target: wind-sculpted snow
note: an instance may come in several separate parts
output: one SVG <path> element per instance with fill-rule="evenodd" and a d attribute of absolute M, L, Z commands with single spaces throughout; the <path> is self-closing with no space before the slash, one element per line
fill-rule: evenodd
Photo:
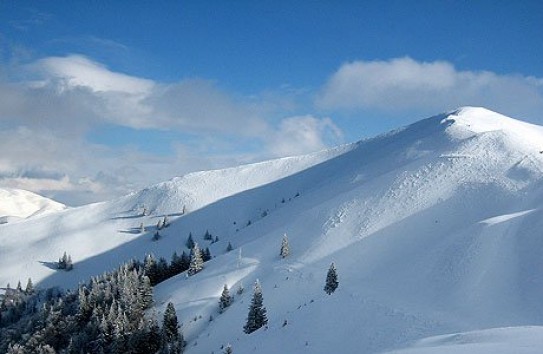
<path fill-rule="evenodd" d="M 170 300 L 176 307 L 188 345 L 186 353 L 221 353 L 221 346 L 230 342 L 235 353 L 329 353 L 376 353 L 395 350 L 415 353 L 437 342 L 416 341 L 435 336 L 504 327 L 519 327 L 543 324 L 543 249 L 541 200 L 543 196 L 543 128 L 514 120 L 481 108 L 468 107 L 430 118 L 375 138 L 308 156 L 287 158 L 224 170 L 193 173 L 134 193 L 118 200 L 72 209 L 34 220 L 0 226 L 0 284 L 30 277 L 41 285 L 74 286 L 89 276 L 101 273 L 132 257 L 142 259 L 147 252 L 169 259 L 174 250 L 180 253 L 190 232 L 201 247 L 208 247 L 214 257 L 199 274 L 187 278 L 183 273 L 155 287 L 156 307 L 160 314 Z M 268 326 L 248 335 L 243 330 L 255 280 L 259 279 L 269 320 Z M 327 270 L 334 261 L 340 286 L 330 296 L 323 291 Z M 73 257 L 74 271 L 60 272 L 48 267 L 66 251 Z M 225 284 L 231 289 L 235 301 L 221 314 L 217 302 Z M 172 225 L 159 231 L 162 237 L 156 242 L 151 241 L 157 224 L 166 214 Z M 283 234 L 288 234 L 289 254 L 284 260 L 279 254 Z M 442 338 L 438 353 L 456 345 Z M 503 332 L 507 345 L 516 345 L 507 332 L 496 331 L 498 338 Z M 203 239 L 206 230 L 219 240 L 212 243 Z M 241 284 L 246 290 L 241 294 L 235 293 Z M 235 250 L 225 251 L 229 242 Z M 140 233 L 141 222 L 147 231 Z"/>

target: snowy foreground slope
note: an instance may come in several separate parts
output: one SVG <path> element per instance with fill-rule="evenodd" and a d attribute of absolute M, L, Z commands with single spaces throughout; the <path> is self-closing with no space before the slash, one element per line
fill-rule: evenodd
<path fill-rule="evenodd" d="M 215 256 L 201 273 L 188 278 L 181 274 L 155 287 L 156 310 L 160 313 L 168 301 L 174 302 L 188 345 L 186 353 L 220 353 L 222 344 L 231 343 L 235 353 L 330 353 L 334 352 L 357 353 L 393 352 L 398 353 L 539 353 L 542 346 L 543 302 L 543 213 L 541 209 L 543 193 L 543 128 L 515 120 L 484 109 L 468 107 L 421 121 L 400 130 L 354 144 L 309 156 L 288 158 L 219 171 L 202 172 L 175 179 L 114 201 L 76 208 L 17 223 L 0 225 L 0 285 L 30 277 L 41 286 L 61 285 L 70 288 L 91 275 L 112 269 L 131 256 L 141 259 L 148 253 L 169 258 L 174 251 L 182 251 L 189 232 Z M 270 326 L 247 335 L 243 331 L 254 280 L 261 280 Z M 219 314 L 217 302 L 224 284 L 235 290 L 241 283 L 246 289 L 223 314 Z M 322 290 L 329 263 L 336 262 L 340 284 L 336 292 L 329 296 Z M 72 272 L 60 272 L 51 268 L 65 250 L 71 255 L 76 265 Z M 157 242 L 151 242 L 155 224 L 167 214 L 172 224 Z M 291 254 L 283 260 L 278 256 L 282 234 L 289 236 Z M 202 239 L 206 229 L 221 240 L 213 245 Z M 145 224 L 148 233 L 139 233 L 140 222 Z M 151 215 L 140 216 L 144 205 Z M 228 241 L 236 249 L 226 253 Z"/>
<path fill-rule="evenodd" d="M 23 218 L 31 217 L 65 209 L 65 205 L 31 192 L 19 189 L 5 188 L 0 188 L 0 224 Z"/>

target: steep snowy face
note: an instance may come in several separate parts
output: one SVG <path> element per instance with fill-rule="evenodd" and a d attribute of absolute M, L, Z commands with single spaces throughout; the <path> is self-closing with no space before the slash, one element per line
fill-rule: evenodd
<path fill-rule="evenodd" d="M 42 215 L 51 212 L 62 210 L 66 208 L 66 206 L 58 202 L 31 192 L 23 190 L 3 188 L 0 191 L 0 222 L 13 218 L 25 218 L 37 215 Z"/>

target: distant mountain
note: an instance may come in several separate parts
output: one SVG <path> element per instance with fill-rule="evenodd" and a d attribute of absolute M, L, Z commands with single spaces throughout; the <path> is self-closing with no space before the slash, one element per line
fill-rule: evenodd
<path fill-rule="evenodd" d="M 24 190 L 8 188 L 0 188 L 0 223 L 4 223 L 13 220 L 46 214 L 48 213 L 65 209 L 65 205 L 48 198 L 39 195 L 35 193 Z"/>
<path fill-rule="evenodd" d="M 484 352 L 538 353 L 543 343 L 539 335 L 543 321 L 543 127 L 519 121 L 482 108 L 468 107 L 438 115 L 374 138 L 311 155 L 276 160 L 222 170 L 194 173 L 162 183 L 113 201 L 80 207 L 0 227 L 0 285 L 31 277 L 38 286 L 74 286 L 129 259 L 151 254 L 169 259 L 174 251 L 183 252 L 188 233 L 214 256 L 201 272 L 191 277 L 179 274 L 155 287 L 155 306 L 160 316 L 170 300 L 175 306 L 188 344 L 185 353 L 222 353 L 221 346 L 231 343 L 234 353 L 366 353 L 397 352 L 401 353 Z M 267 327 L 246 335 L 243 331 L 252 294 L 252 284 L 259 279 L 269 321 Z M 327 272 L 332 261 L 337 269 L 339 287 L 330 296 L 323 291 Z M 60 273 L 51 266 L 66 251 L 74 260 L 74 270 Z M 221 314 L 217 304 L 225 283 L 232 290 L 234 302 Z M 152 241 L 157 225 L 167 215 L 171 226 L 160 231 L 161 239 Z M 289 255 L 283 259 L 279 254 L 284 233 L 289 237 Z M 207 231 L 219 240 L 213 243 L 203 238 Z M 518 337 L 530 339 L 521 347 Z M 242 294 L 234 294 L 241 285 L 246 289 Z M 226 252 L 229 242 L 235 249 Z"/>

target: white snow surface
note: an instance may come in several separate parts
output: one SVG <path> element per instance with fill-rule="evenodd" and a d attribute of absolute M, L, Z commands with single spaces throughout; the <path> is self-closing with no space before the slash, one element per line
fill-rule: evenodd
<path fill-rule="evenodd" d="M 39 195 L 35 193 L 24 190 L 8 188 L 0 188 L 0 223 L 41 215 L 62 210 L 67 207 L 63 204 L 48 198 Z"/>
<path fill-rule="evenodd" d="M 224 170 L 195 173 L 153 186 L 114 201 L 94 204 L 0 226 L 0 285 L 32 277 L 37 285 L 73 287 L 90 276 L 110 270 L 131 257 L 142 259 L 147 252 L 169 259 L 173 251 L 182 252 L 189 231 L 200 245 L 209 248 L 214 256 L 196 276 L 177 275 L 155 287 L 155 309 L 160 316 L 169 300 L 175 305 L 188 346 L 185 353 L 222 353 L 221 346 L 231 343 L 235 353 L 333 353 L 461 353 L 536 353 L 529 348 L 540 348 L 543 319 L 543 211 L 540 206 L 543 195 L 543 128 L 509 118 L 482 108 L 468 107 L 429 118 L 377 137 L 308 156 L 286 158 Z M 261 283 L 269 320 L 269 326 L 248 335 L 243 332 L 253 284 L 257 278 Z M 218 310 L 218 299 L 225 283 L 235 292 L 241 283 L 246 289 L 222 315 Z M 329 263 L 336 263 L 340 286 L 331 296 L 322 291 Z M 72 256 L 76 267 L 70 272 L 56 271 L 53 264 L 65 251 Z M 167 213 L 172 226 L 161 231 L 162 240 L 151 242 L 155 226 Z M 285 232 L 290 240 L 290 255 L 283 260 L 279 256 L 280 243 Z M 206 229 L 221 240 L 213 245 L 202 239 Z M 139 234 L 140 222 L 146 226 L 148 232 Z M 151 215 L 140 216 L 144 205 Z M 228 241 L 236 248 L 227 254 Z"/>
<path fill-rule="evenodd" d="M 491 329 L 431 337 L 419 341 L 411 347 L 403 350 L 388 352 L 387 354 L 460 354 L 468 353 L 487 354 L 537 354 L 541 353 L 543 345 L 543 327 L 524 327 L 495 328 Z"/>

